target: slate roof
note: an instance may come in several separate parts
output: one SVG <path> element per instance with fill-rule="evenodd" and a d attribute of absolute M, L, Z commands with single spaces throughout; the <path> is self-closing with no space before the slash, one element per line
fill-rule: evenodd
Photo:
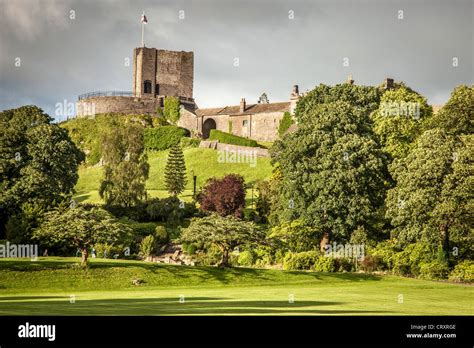
<path fill-rule="evenodd" d="M 290 102 L 279 102 L 277 103 L 270 103 L 252 104 L 246 105 L 245 111 L 241 113 L 239 105 L 232 106 L 228 106 L 217 108 L 206 108 L 194 110 L 197 116 L 206 116 L 229 115 L 233 116 L 236 115 L 241 115 L 254 114 L 274 112 L 282 112 L 289 111 L 290 106 Z"/>

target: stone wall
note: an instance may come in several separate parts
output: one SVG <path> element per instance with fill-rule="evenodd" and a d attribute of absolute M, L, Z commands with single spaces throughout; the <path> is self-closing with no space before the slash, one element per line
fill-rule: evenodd
<path fill-rule="evenodd" d="M 78 102 L 76 113 L 77 117 L 92 116 L 94 115 L 90 112 L 93 110 L 95 114 L 104 113 L 142 114 L 156 114 L 156 110 L 159 106 L 159 100 L 155 98 L 140 98 L 117 96 L 110 96 L 108 97 L 99 97 L 84 99 Z M 89 107 L 93 104 L 93 108 Z"/>

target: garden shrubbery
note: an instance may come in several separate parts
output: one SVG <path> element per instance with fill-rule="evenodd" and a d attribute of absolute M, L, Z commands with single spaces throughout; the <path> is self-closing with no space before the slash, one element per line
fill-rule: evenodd
<path fill-rule="evenodd" d="M 157 128 L 146 128 L 144 131 L 144 141 L 145 149 L 150 150 L 157 150 L 155 151 L 165 150 L 176 144 L 180 142 L 182 138 L 190 136 L 190 132 L 187 129 L 175 126 L 170 125 L 168 126 L 161 126 Z"/>
<path fill-rule="evenodd" d="M 255 140 L 242 137 L 238 136 L 228 133 L 212 129 L 210 132 L 209 140 L 217 140 L 221 143 L 235 145 L 251 147 L 257 147 L 259 146 L 257 142 Z"/>
<path fill-rule="evenodd" d="M 449 275 L 449 280 L 457 282 L 474 282 L 474 261 L 470 260 L 465 260 L 460 262 L 454 267 L 454 268 Z"/>

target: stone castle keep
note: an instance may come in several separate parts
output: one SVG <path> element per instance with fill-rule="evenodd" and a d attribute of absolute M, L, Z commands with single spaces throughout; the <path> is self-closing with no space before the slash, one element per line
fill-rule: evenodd
<path fill-rule="evenodd" d="M 181 105 L 181 115 L 178 125 L 187 129 L 205 139 L 209 137 L 210 130 L 215 129 L 241 136 L 263 141 L 274 141 L 278 136 L 278 127 L 285 111 L 292 113 L 300 96 L 298 86 L 294 86 L 288 102 L 269 103 L 265 98 L 261 98 L 258 104 L 248 104 L 242 98 L 239 105 L 200 109 L 196 105 L 193 96 L 194 66 L 194 52 L 172 51 L 143 47 L 133 49 L 133 92 L 112 91 L 108 92 L 94 92 L 80 95 L 77 105 L 77 117 L 85 117 L 100 113 L 145 114 L 155 115 L 157 107 L 163 107 L 165 97 L 170 96 L 179 98 Z"/>

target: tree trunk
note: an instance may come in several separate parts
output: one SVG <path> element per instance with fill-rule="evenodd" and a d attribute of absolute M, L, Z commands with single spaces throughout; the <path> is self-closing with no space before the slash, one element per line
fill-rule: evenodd
<path fill-rule="evenodd" d="M 88 256 L 89 252 L 88 254 L 88 249 L 86 248 L 82 248 L 81 250 L 82 254 L 82 258 L 81 263 L 83 264 L 87 263 Z"/>
<path fill-rule="evenodd" d="M 450 255 L 449 246 L 449 228 L 447 224 L 443 225 L 442 225 L 441 229 L 442 237 L 442 247 L 448 262 L 449 262 L 449 253 Z"/>
<path fill-rule="evenodd" d="M 229 267 L 229 250 L 227 248 L 223 248 L 222 252 L 223 252 L 222 258 L 219 267 Z"/>

